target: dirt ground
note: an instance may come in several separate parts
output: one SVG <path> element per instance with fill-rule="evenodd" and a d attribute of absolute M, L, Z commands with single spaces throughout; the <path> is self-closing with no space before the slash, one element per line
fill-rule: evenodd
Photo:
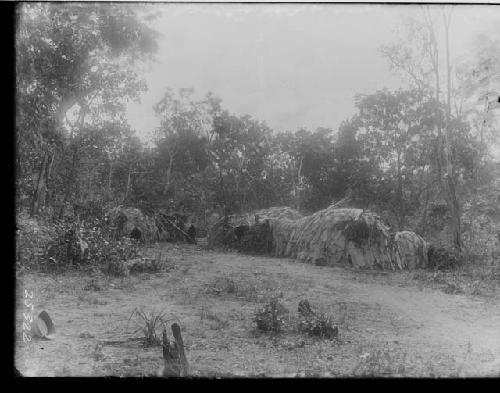
<path fill-rule="evenodd" d="M 156 247 L 168 258 L 170 270 L 159 273 L 143 273 L 122 278 L 110 278 L 98 273 L 69 272 L 61 275 L 25 274 L 18 279 L 16 317 L 17 336 L 15 365 L 21 374 L 27 376 L 155 376 L 162 367 L 161 346 L 145 348 L 141 340 L 140 320 L 132 314 L 135 309 L 151 312 L 164 312 L 170 323 L 177 321 L 181 326 L 190 365 L 190 375 L 217 377 L 250 376 L 283 377 L 308 376 L 345 377 L 368 376 L 434 377 L 500 376 L 500 300 L 498 296 L 483 297 L 448 293 L 423 285 L 413 278 L 416 272 L 361 272 L 343 268 L 314 266 L 291 260 L 206 251 L 200 246 L 164 244 Z M 305 298 L 320 309 L 331 314 L 338 325 L 340 334 L 338 340 L 323 340 L 298 333 L 294 326 L 298 303 Z M 35 311 L 47 310 L 55 324 L 57 332 L 52 340 L 22 342 L 23 290 L 33 291 Z M 279 296 L 282 303 L 290 310 L 289 325 L 284 333 L 275 336 L 256 332 L 252 316 L 273 296 Z"/>

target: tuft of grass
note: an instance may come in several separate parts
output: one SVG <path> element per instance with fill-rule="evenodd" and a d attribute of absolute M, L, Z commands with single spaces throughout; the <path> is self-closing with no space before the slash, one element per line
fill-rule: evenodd
<path fill-rule="evenodd" d="M 164 312 L 157 312 L 153 310 L 148 313 L 142 309 L 135 308 L 130 315 L 129 320 L 135 317 L 138 323 L 138 326 L 134 333 L 142 331 L 143 335 L 143 343 L 144 347 L 160 346 L 162 343 L 161 332 L 166 325 L 167 320 Z"/>

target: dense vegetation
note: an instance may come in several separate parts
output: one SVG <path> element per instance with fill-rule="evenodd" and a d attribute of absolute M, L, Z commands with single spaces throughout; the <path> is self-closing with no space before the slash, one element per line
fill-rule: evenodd
<path fill-rule="evenodd" d="M 137 5 L 61 4 L 26 3 L 19 7 L 16 72 L 17 103 L 16 110 L 16 188 L 18 219 L 28 216 L 49 226 L 66 219 L 84 223 L 80 233 L 96 233 L 101 224 L 87 224 L 103 217 L 107 209 L 120 205 L 137 207 L 150 214 L 160 209 L 191 214 L 203 227 L 212 213 L 221 215 L 280 205 L 292 206 L 303 212 L 314 212 L 346 197 L 350 206 L 370 209 L 379 213 L 397 229 L 410 229 L 438 241 L 473 259 L 489 263 L 498 260 L 499 213 L 500 171 L 489 155 L 499 131 L 492 112 L 498 96 L 488 94 L 500 74 L 500 36 L 482 39 L 469 63 L 453 65 L 449 61 L 447 35 L 439 43 L 431 14 L 424 11 L 422 18 L 406 26 L 409 36 L 380 50 L 392 68 L 408 80 L 406 89 L 384 90 L 356 97 L 355 104 L 357 113 L 344 121 L 338 129 L 300 130 L 296 132 L 275 132 L 264 123 L 249 116 L 238 116 L 225 109 L 222 100 L 208 93 L 203 99 L 195 99 L 194 90 L 167 91 L 154 109 L 161 122 L 152 144 L 144 145 L 126 122 L 125 103 L 136 98 L 147 88 L 139 70 L 154 59 L 158 36 L 148 25 L 149 15 Z M 451 22 L 448 14 L 438 15 L 446 33 Z M 98 242 L 113 238 L 94 235 Z"/>

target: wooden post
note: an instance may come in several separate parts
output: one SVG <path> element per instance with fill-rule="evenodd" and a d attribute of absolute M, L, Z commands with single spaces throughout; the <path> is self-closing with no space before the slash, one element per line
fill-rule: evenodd
<path fill-rule="evenodd" d="M 172 332 L 175 340 L 173 344 L 170 343 L 167 336 L 166 329 L 163 330 L 162 337 L 163 351 L 164 367 L 162 375 L 164 377 L 183 377 L 188 375 L 189 371 L 189 365 L 185 353 L 184 346 L 179 325 L 175 323 L 171 325 Z"/>

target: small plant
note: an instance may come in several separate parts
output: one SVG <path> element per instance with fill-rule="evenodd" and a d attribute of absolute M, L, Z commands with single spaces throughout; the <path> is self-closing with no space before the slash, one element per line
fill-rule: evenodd
<path fill-rule="evenodd" d="M 144 339 L 143 344 L 146 347 L 156 346 L 161 345 L 162 341 L 161 336 L 157 334 L 161 327 L 165 327 L 165 315 L 163 312 L 159 312 L 151 311 L 148 313 L 141 309 L 136 308 L 133 311 L 129 319 L 129 320 L 134 317 L 138 320 L 139 326 L 134 333 L 141 331 L 143 332 Z"/>
<path fill-rule="evenodd" d="M 281 304 L 277 298 L 273 298 L 270 302 L 266 304 L 263 308 L 257 311 L 255 316 L 253 320 L 256 325 L 257 329 L 264 332 L 280 333 L 284 330 L 285 324 L 285 315 L 288 314 L 288 310 Z"/>
<path fill-rule="evenodd" d="M 314 311 L 307 300 L 302 300 L 299 304 L 298 310 L 300 317 L 298 328 L 299 332 L 305 333 L 312 336 L 329 339 L 338 339 L 338 327 L 335 325 L 331 316 L 325 313 L 321 313 Z"/>

